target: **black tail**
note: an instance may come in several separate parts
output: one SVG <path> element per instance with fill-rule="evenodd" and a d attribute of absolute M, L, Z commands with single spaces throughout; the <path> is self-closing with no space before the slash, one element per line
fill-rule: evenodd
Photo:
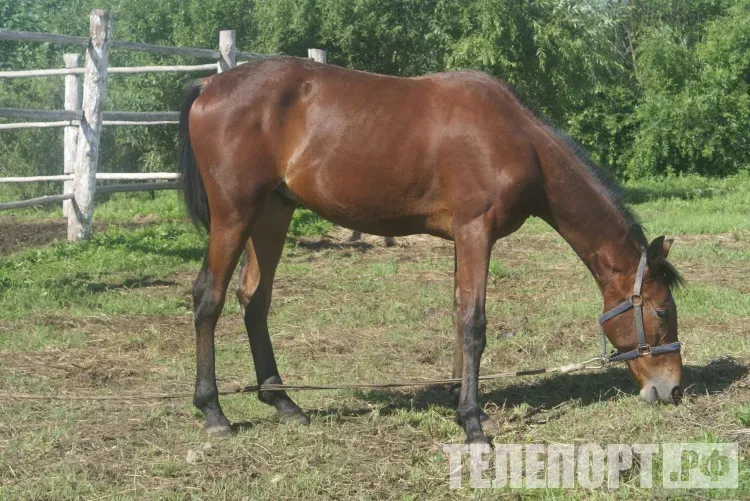
<path fill-rule="evenodd" d="M 189 112 L 194 102 L 201 93 L 202 87 L 197 83 L 187 88 L 185 100 L 180 115 L 178 150 L 179 163 L 177 168 L 181 176 L 181 186 L 184 200 L 189 214 L 193 222 L 198 228 L 202 227 L 208 230 L 210 226 L 210 212 L 205 188 L 196 163 L 189 133 Z"/>

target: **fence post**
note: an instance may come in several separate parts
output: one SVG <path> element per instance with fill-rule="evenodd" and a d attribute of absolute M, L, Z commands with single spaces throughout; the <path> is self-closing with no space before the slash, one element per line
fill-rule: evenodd
<path fill-rule="evenodd" d="M 221 56 L 218 62 L 218 68 L 217 72 L 220 73 L 228 70 L 236 66 L 236 34 L 235 30 L 221 30 L 219 38 L 219 48 Z"/>
<path fill-rule="evenodd" d="M 102 113 L 105 96 L 108 65 L 108 52 L 111 36 L 111 19 L 109 11 L 94 9 L 90 16 L 90 39 L 86 53 L 82 107 L 83 117 L 80 125 L 76 150 L 73 189 L 75 194 L 68 219 L 68 240 L 75 241 L 88 239 L 91 235 L 96 185 L 96 174 L 102 124 Z"/>
<path fill-rule="evenodd" d="M 327 51 L 323 49 L 308 49 L 308 58 L 312 59 L 317 62 L 322 63 L 327 63 Z"/>
<path fill-rule="evenodd" d="M 64 130 L 64 174 L 70 174 L 74 172 L 75 156 L 77 146 L 78 126 L 67 126 Z M 80 79 L 78 75 L 66 75 L 64 78 L 65 89 L 64 94 L 64 110 L 79 110 L 81 105 L 80 86 Z M 76 68 L 80 66 L 81 54 L 70 54 L 64 54 L 65 68 Z M 64 217 L 69 217 L 70 200 L 63 201 L 62 212 Z M 71 193 L 73 187 L 73 181 L 64 181 L 63 194 Z"/>

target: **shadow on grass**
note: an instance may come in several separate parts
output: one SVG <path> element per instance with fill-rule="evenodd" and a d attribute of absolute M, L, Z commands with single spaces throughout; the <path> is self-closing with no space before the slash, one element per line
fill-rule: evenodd
<path fill-rule="evenodd" d="M 316 251 L 333 249 L 334 250 L 356 250 L 363 253 L 373 248 L 373 245 L 362 241 L 340 242 L 331 240 L 327 238 L 322 238 L 317 240 L 305 239 L 299 239 L 289 238 L 288 241 L 294 245 L 307 250 Z"/>
<path fill-rule="evenodd" d="M 628 370 L 624 366 L 609 369 L 603 372 L 563 374 L 533 381 L 480 391 L 480 405 L 490 402 L 500 407 L 517 407 L 524 403 L 532 408 L 549 409 L 567 402 L 575 401 L 584 406 L 604 401 L 619 394 L 630 396 L 638 395 L 639 391 L 632 379 Z M 375 408 L 350 409 L 336 408 L 312 410 L 310 414 L 320 416 L 358 417 L 369 414 L 376 410 L 383 416 L 400 409 L 426 411 L 429 407 L 439 406 L 453 409 L 455 405 L 450 399 L 447 387 L 439 386 L 422 388 L 411 394 L 407 394 L 376 390 L 359 392 L 357 397 L 373 404 Z M 750 374 L 750 367 L 730 357 L 716 359 L 703 366 L 684 366 L 683 381 L 690 395 L 718 394 L 724 391 L 734 383 Z"/>
<path fill-rule="evenodd" d="M 147 277 L 126 279 L 121 283 L 89 283 L 87 286 L 87 290 L 94 293 L 99 293 L 118 290 L 144 288 L 165 286 L 167 287 L 177 285 L 178 282 L 162 280 L 152 280 L 154 277 L 146 276 Z"/>

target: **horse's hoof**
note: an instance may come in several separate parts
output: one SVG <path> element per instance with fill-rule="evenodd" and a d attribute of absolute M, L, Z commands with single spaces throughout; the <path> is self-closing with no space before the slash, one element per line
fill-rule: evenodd
<path fill-rule="evenodd" d="M 205 430 L 210 437 L 227 437 L 232 435 L 231 427 L 227 424 L 220 424 L 218 425 L 206 426 Z"/>
<path fill-rule="evenodd" d="M 301 425 L 306 426 L 310 424 L 310 421 L 307 415 L 300 410 L 295 412 L 280 413 L 280 423 L 286 425 L 290 424 L 295 425 Z"/>
<path fill-rule="evenodd" d="M 484 433 L 478 432 L 480 433 L 475 433 L 468 437 L 467 438 L 466 443 L 470 445 L 489 445 L 490 443 L 488 437 Z"/>

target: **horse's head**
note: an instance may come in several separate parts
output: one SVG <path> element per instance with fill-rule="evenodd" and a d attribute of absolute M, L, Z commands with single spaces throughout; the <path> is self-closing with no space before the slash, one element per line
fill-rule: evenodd
<path fill-rule="evenodd" d="M 677 335 L 677 310 L 671 292 L 672 287 L 681 284 L 681 277 L 666 259 L 672 242 L 660 236 L 649 245 L 634 276 L 630 277 L 625 290 L 633 290 L 629 298 L 606 312 L 600 319 L 605 334 L 619 352 L 613 359 L 626 361 L 631 373 L 641 388 L 640 396 L 649 403 L 660 402 L 678 404 L 682 397 L 682 363 Z M 623 299 L 620 295 L 613 303 Z"/>

